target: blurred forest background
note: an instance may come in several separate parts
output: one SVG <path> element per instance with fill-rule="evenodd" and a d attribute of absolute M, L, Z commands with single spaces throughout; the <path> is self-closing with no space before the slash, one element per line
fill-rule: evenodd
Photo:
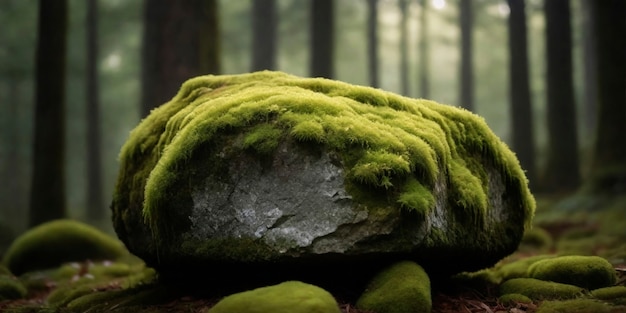
<path fill-rule="evenodd" d="M 623 151 L 626 136 L 625 11 L 622 0 L 240 0 L 136 1 L 106 0 L 1 0 L 0 5 L 0 209 L 0 230 L 15 234 L 48 219 L 67 215 L 108 229 L 110 223 L 108 207 L 118 172 L 117 154 L 132 129 L 149 110 L 174 96 L 179 85 L 187 78 L 203 74 L 232 74 L 264 69 L 279 70 L 302 76 L 322 76 L 362 85 L 373 86 L 415 98 L 428 98 L 444 104 L 462 106 L 484 117 L 492 129 L 517 153 L 536 193 L 571 193 L 586 187 L 586 182 L 608 173 L 622 173 L 590 189 L 624 188 L 626 161 Z"/>

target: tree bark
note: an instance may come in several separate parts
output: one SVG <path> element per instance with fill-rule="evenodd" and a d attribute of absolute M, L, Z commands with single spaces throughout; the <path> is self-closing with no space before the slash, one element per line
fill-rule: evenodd
<path fill-rule="evenodd" d="M 602 1 L 593 1 L 595 17 L 595 26 L 597 65 L 598 116 L 595 143 L 593 153 L 592 176 L 590 182 L 594 191 L 605 192 L 626 192 L 626 150 L 623 146 L 626 142 L 626 44 L 626 3 L 622 0 L 604 0 Z"/>
<path fill-rule="evenodd" d="M 535 161 L 535 154 L 533 118 L 529 81 L 529 73 L 526 17 L 524 0 L 508 0 L 510 11 L 508 23 L 509 39 L 509 47 L 510 91 L 512 147 L 516 154 L 522 167 L 526 172 L 527 177 L 532 186 L 536 178 Z"/>
<path fill-rule="evenodd" d="M 277 25 L 276 0 L 254 0 L 252 10 L 253 39 L 252 66 L 252 71 L 267 70 L 274 70 L 276 67 L 276 33 Z"/>
<path fill-rule="evenodd" d="M 334 0 L 311 0 L 312 9 L 311 22 L 311 50 L 310 75 L 314 77 L 334 78 L 334 72 Z"/>
<path fill-rule="evenodd" d="M 401 94 L 405 96 L 409 96 L 409 82 L 408 67 L 409 69 L 408 60 L 408 5 L 407 0 L 399 0 L 399 6 L 401 15 L 400 28 L 400 72 Z"/>
<path fill-rule="evenodd" d="M 87 202 L 87 218 L 92 221 L 100 221 L 104 216 L 104 209 L 102 195 L 102 182 L 101 151 L 100 146 L 101 142 L 100 125 L 99 85 L 98 68 L 98 42 L 99 38 L 98 31 L 98 4 L 97 0 L 87 0 L 86 36 L 87 60 L 86 64 L 87 74 L 87 81 L 86 100 L 87 108 L 86 112 L 87 130 Z"/>
<path fill-rule="evenodd" d="M 419 36 L 419 71 L 420 83 L 419 88 L 420 92 L 419 97 L 421 98 L 430 99 L 430 65 L 429 67 L 430 58 L 428 16 L 429 7 L 428 0 L 421 0 L 421 15 Z"/>
<path fill-rule="evenodd" d="M 543 187 L 549 192 L 571 191 L 577 188 L 580 182 L 576 110 L 573 93 L 572 56 L 572 51 L 570 5 L 569 0 L 545 0 L 547 63 L 547 111 L 548 145 L 547 166 L 544 172 Z"/>
<path fill-rule="evenodd" d="M 220 70 L 219 55 L 219 44 L 218 11 L 217 0 L 188 0 L 184 1 L 150 0 L 145 2 L 144 9 L 144 25 L 142 61 L 142 115 L 146 116 L 152 109 L 170 100 L 177 92 L 183 82 L 192 77 L 208 74 L 218 74 Z"/>
<path fill-rule="evenodd" d="M 37 45 L 36 51 L 35 112 L 33 163 L 33 174 L 31 186 L 29 226 L 34 226 L 50 220 L 66 217 L 65 172 L 65 134 L 65 100 L 67 20 L 67 0 L 39 0 L 39 17 Z"/>
<path fill-rule="evenodd" d="M 584 92 L 583 98 L 584 118 L 583 124 L 585 127 L 585 131 L 593 136 L 593 132 L 596 126 L 597 98 L 597 67 L 596 62 L 597 56 L 596 52 L 595 27 L 595 7 L 592 3 L 599 0 L 582 0 L 583 26 L 582 30 L 583 52 L 584 63 L 583 64 L 584 80 L 583 84 Z"/>
<path fill-rule="evenodd" d="M 368 6 L 367 32 L 368 54 L 368 62 L 369 76 L 370 86 L 375 88 L 379 88 L 378 55 L 378 0 L 367 0 Z"/>
<path fill-rule="evenodd" d="M 460 99 L 460 105 L 468 110 L 473 111 L 474 109 L 474 84 L 473 61 L 473 19 L 472 0 L 460 0 L 460 18 L 461 40 L 461 52 Z"/>

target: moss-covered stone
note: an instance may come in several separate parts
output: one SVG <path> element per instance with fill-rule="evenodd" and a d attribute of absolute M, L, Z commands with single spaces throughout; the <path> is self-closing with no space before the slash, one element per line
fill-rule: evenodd
<path fill-rule="evenodd" d="M 597 299 L 606 301 L 621 300 L 622 302 L 626 302 L 626 286 L 613 286 L 609 287 L 601 288 L 590 291 L 591 296 Z"/>
<path fill-rule="evenodd" d="M 11 276 L 5 275 L 0 274 L 0 301 L 5 300 L 23 298 L 27 294 L 27 290 L 21 282 L 15 278 Z"/>
<path fill-rule="evenodd" d="M 393 265 L 379 273 L 370 283 L 366 290 L 357 301 L 356 306 L 362 310 L 371 311 L 379 313 L 401 313 L 424 312 L 430 312 L 432 308 L 432 303 L 430 285 L 430 280 L 423 268 L 414 262 L 404 261 Z"/>
<path fill-rule="evenodd" d="M 595 300 L 587 299 L 572 299 L 574 300 L 560 301 L 546 301 L 542 302 L 536 311 L 536 313 L 606 313 L 611 312 L 611 308 L 606 304 Z"/>
<path fill-rule="evenodd" d="M 522 294 L 513 293 L 509 294 L 505 294 L 499 297 L 498 300 L 501 303 L 508 306 L 513 306 L 522 303 L 528 304 L 533 302 L 533 300 Z"/>
<path fill-rule="evenodd" d="M 499 290 L 501 295 L 512 294 L 522 294 L 534 300 L 557 299 L 571 299 L 582 295 L 583 289 L 577 286 L 559 283 L 540 280 L 532 278 L 514 278 L 516 279 L 511 279 L 501 284 Z"/>
<path fill-rule="evenodd" d="M 537 255 L 535 256 L 527 257 L 514 261 L 506 263 L 496 267 L 493 271 L 495 272 L 494 276 L 498 277 L 498 282 L 500 282 L 515 278 L 524 278 L 528 277 L 528 268 L 533 264 L 541 260 L 548 259 L 556 257 L 555 255 Z"/>
<path fill-rule="evenodd" d="M 39 225 L 31 229 L 17 238 L 11 245 L 3 259 L 2 263 L 16 275 L 20 275 L 28 271 L 50 268 L 58 266 L 65 262 L 104 259 L 115 259 L 127 253 L 122 243 L 116 239 L 86 224 L 72 220 L 56 220 Z"/>
<path fill-rule="evenodd" d="M 120 152 L 121 166 L 112 205 L 115 230 L 132 252 L 161 270 L 181 268 L 180 264 L 224 264 L 281 261 L 311 252 L 319 255 L 364 254 L 382 251 L 396 253 L 405 259 L 412 255 L 420 264 L 440 262 L 442 258 L 466 257 L 465 261 L 449 271 L 473 270 L 489 266 L 515 250 L 525 229 L 530 226 L 535 207 L 525 176 L 514 154 L 488 127 L 482 118 L 466 110 L 421 99 L 411 99 L 380 90 L 324 79 L 301 78 L 278 72 L 266 71 L 240 75 L 202 76 L 188 80 L 172 100 L 156 109 L 135 128 Z M 270 176 L 293 154 L 300 155 L 292 164 L 321 164 L 319 174 L 328 169 L 336 185 L 312 193 L 316 199 L 298 197 L 299 202 L 281 206 L 269 200 L 266 208 L 253 200 L 268 194 L 283 195 L 278 192 L 293 184 L 292 178 L 307 168 L 290 168 L 280 175 Z M 324 197 L 343 210 L 337 210 L 325 203 L 305 212 L 320 210 L 325 220 L 315 220 L 286 211 Z M 270 190 L 260 191 L 236 183 L 258 181 L 258 176 L 273 178 Z M 310 221 L 311 231 L 302 231 L 294 221 Z M 227 205 L 214 205 L 216 198 L 206 199 L 208 195 L 224 198 Z M 337 238 L 353 240 L 339 246 Z M 228 211 L 230 215 L 216 214 L 214 210 Z M 372 229 L 384 230 L 384 234 L 371 233 Z M 219 215 L 220 221 L 210 219 Z"/>
<path fill-rule="evenodd" d="M 528 271 L 529 277 L 544 280 L 557 282 L 574 285 L 590 290 L 610 286 L 616 283 L 616 274 L 612 265 L 606 260 L 600 257 L 594 256 L 563 256 L 561 257 L 547 259 L 536 262 L 529 267 Z"/>
<path fill-rule="evenodd" d="M 224 298 L 208 311 L 210 313 L 230 313 L 234 312 L 243 313 L 263 313 L 267 312 L 280 313 L 340 313 L 339 305 L 330 293 L 316 286 L 296 281 L 289 281 L 277 285 L 259 288 L 252 290 L 231 295 Z"/>

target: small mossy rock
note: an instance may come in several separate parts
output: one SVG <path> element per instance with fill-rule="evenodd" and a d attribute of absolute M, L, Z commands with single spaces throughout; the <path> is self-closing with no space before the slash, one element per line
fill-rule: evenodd
<path fill-rule="evenodd" d="M 555 255 L 537 255 L 533 256 L 524 258 L 508 263 L 502 265 L 493 270 L 495 273 L 494 275 L 499 278 L 499 282 L 504 281 L 515 278 L 524 278 L 528 277 L 528 268 L 533 264 L 541 260 L 548 259 L 556 257 Z"/>
<path fill-rule="evenodd" d="M 277 313 L 341 313 L 338 304 L 332 295 L 323 289 L 316 286 L 297 281 L 290 281 L 276 285 L 260 288 L 231 295 L 224 298 L 208 311 L 210 313 L 264 313 L 268 312 Z"/>
<path fill-rule="evenodd" d="M 609 287 L 601 288 L 590 291 L 591 296 L 597 299 L 611 302 L 617 300 L 621 303 L 626 303 L 626 286 L 613 286 Z"/>
<path fill-rule="evenodd" d="M 0 301 L 4 300 L 19 299 L 27 295 L 27 291 L 23 284 L 13 276 L 3 275 L 0 274 Z"/>
<path fill-rule="evenodd" d="M 514 306 L 520 303 L 528 304 L 534 302 L 530 298 L 522 294 L 513 293 L 511 294 L 506 294 L 499 297 L 498 300 L 501 303 L 507 306 Z"/>
<path fill-rule="evenodd" d="M 582 295 L 583 289 L 577 286 L 559 283 L 540 280 L 532 278 L 514 278 L 516 279 L 511 279 L 501 284 L 499 290 L 501 295 L 512 294 L 522 294 L 534 300 L 557 299 L 572 299 Z"/>
<path fill-rule="evenodd" d="M 90 260 L 115 259 L 128 253 L 120 241 L 89 225 L 73 220 L 64 219 L 44 223 L 29 230 L 20 236 L 12 243 L 3 259 L 3 264 L 17 276 L 29 271 L 51 268 L 58 266 L 65 262 Z"/>
<path fill-rule="evenodd" d="M 421 99 L 411 99 L 377 89 L 318 78 L 302 78 L 279 72 L 265 71 L 239 75 L 202 76 L 187 80 L 172 100 L 155 109 L 132 132 L 120 152 L 120 169 L 111 207 L 114 228 L 129 250 L 166 277 L 198 277 L 203 270 L 213 279 L 231 281 L 248 280 L 262 272 L 279 281 L 304 280 L 302 273 L 324 273 L 331 277 L 340 273 L 364 277 L 394 262 L 409 258 L 430 270 L 443 270 L 449 273 L 478 270 L 490 266 L 516 249 L 525 229 L 531 225 L 536 203 L 527 186 L 527 180 L 514 154 L 489 128 L 482 118 L 466 110 Z M 320 266 L 317 272 L 310 266 Z"/>
<path fill-rule="evenodd" d="M 430 283 L 429 277 L 421 266 L 411 261 L 404 261 L 393 265 L 383 271 L 374 277 L 365 291 L 357 301 L 356 306 L 360 309 L 380 313 L 410 313 L 431 312 L 432 306 Z"/>
<path fill-rule="evenodd" d="M 545 301 L 541 303 L 535 312 L 538 313 L 607 313 L 612 312 L 610 306 L 605 303 L 596 300 L 586 299 L 572 299 L 574 300 L 558 301 Z"/>
<path fill-rule="evenodd" d="M 562 256 L 555 258 L 541 260 L 532 264 L 528 269 L 528 276 L 532 278 L 574 285 L 590 290 L 614 285 L 617 279 L 614 267 L 605 259 L 597 256 Z"/>

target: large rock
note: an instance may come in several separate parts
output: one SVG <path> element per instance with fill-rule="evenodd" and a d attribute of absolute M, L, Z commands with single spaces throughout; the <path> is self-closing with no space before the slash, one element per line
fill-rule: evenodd
<path fill-rule="evenodd" d="M 134 129 L 120 154 L 121 167 L 112 207 L 115 230 L 130 250 L 163 273 L 207 272 L 214 278 L 221 277 L 249 279 L 258 273 L 277 279 L 300 279 L 318 269 L 333 275 L 348 269 L 357 276 L 403 258 L 416 261 L 429 271 L 456 272 L 473 270 L 489 266 L 515 250 L 526 227 L 530 225 L 535 205 L 516 157 L 488 128 L 483 119 L 465 110 L 420 99 L 410 99 L 376 89 L 322 79 L 301 78 L 277 72 L 258 72 L 244 75 L 202 76 L 187 81 L 171 101 L 156 109 Z"/>

